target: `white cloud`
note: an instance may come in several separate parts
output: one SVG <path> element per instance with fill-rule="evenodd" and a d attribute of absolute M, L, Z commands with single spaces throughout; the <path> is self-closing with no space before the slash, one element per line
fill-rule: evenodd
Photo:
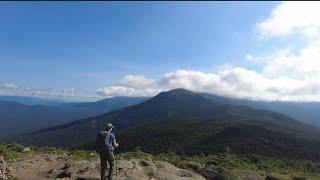
<path fill-rule="evenodd" d="M 281 2 L 272 12 L 271 16 L 263 20 L 262 22 L 258 23 L 258 29 L 262 36 L 266 37 L 271 36 L 286 36 L 291 35 L 295 33 L 300 33 L 304 35 L 309 37 L 313 37 L 319 34 L 320 20 L 320 2 L 310 2 L 302 1 L 298 2 L 294 1 Z"/>
<path fill-rule="evenodd" d="M 18 86 L 14 84 L 10 83 L 6 83 L 8 84 L 4 84 L 0 86 L 1 89 L 12 90 L 14 90 L 18 88 Z"/>
<path fill-rule="evenodd" d="M 303 80 L 306 82 L 320 81 L 320 38 L 319 34 L 320 26 L 320 2 L 282 2 L 274 9 L 269 17 L 258 24 L 258 27 L 261 35 L 270 37 L 283 36 L 287 37 L 291 35 L 295 36 L 299 35 L 303 37 L 307 36 L 309 41 L 305 47 L 300 48 L 294 52 L 290 48 L 279 50 L 268 55 L 253 57 L 256 62 L 260 62 L 263 67 L 263 74 L 266 76 L 278 77 L 279 76 L 286 76 L 294 79 Z"/>
<path fill-rule="evenodd" d="M 212 82 L 216 82 L 218 77 L 214 74 L 208 74 L 197 71 L 178 70 L 176 70 L 178 71 L 168 73 L 166 74 L 159 80 L 158 85 L 159 87 L 172 89 L 177 88 L 184 88 L 197 91 L 198 90 L 211 86 Z"/>
<path fill-rule="evenodd" d="M 253 60 L 253 56 L 250 54 L 246 54 L 245 57 L 246 60 L 251 61 Z"/>
<path fill-rule="evenodd" d="M 110 87 L 100 88 L 97 90 L 97 94 L 108 97 L 121 96 L 133 96 L 131 97 L 140 96 L 152 96 L 160 92 L 160 90 L 152 89 L 137 89 L 129 87 L 119 86 L 112 86 Z"/>
<path fill-rule="evenodd" d="M 114 96 L 153 96 L 161 91 L 178 88 L 185 88 L 193 91 L 213 93 L 219 95 L 232 97 L 259 100 L 272 100 L 295 101 L 320 101 L 320 82 L 314 80 L 296 79 L 284 76 L 270 77 L 264 76 L 263 74 L 243 68 L 236 67 L 234 68 L 225 68 L 216 73 L 206 73 L 198 71 L 180 70 L 164 74 L 162 78 L 157 81 L 157 88 L 155 89 L 150 88 L 142 89 L 137 89 L 129 87 L 119 86 L 106 87 L 98 90 L 98 94 L 109 97 Z"/>
<path fill-rule="evenodd" d="M 288 76 L 292 78 L 305 79 L 320 79 L 320 41 L 313 41 L 305 47 L 301 49 L 296 53 L 292 52 L 290 49 L 280 50 L 270 55 L 262 56 L 258 57 L 254 57 L 254 59 L 260 60 L 263 66 L 263 73 L 267 76 Z"/>
<path fill-rule="evenodd" d="M 22 96 L 33 96 L 47 98 L 71 99 L 74 100 L 80 99 L 85 100 L 93 100 L 99 98 L 94 92 L 90 92 L 82 89 L 77 89 L 73 88 L 67 89 L 47 88 L 39 88 L 24 86 L 16 85 L 12 83 L 6 83 L 0 82 L 0 95 L 7 95 L 11 96 L 15 95 Z"/>
<path fill-rule="evenodd" d="M 124 78 L 119 81 L 119 83 L 120 85 L 135 88 L 142 88 L 151 87 L 155 86 L 155 83 L 153 79 L 150 79 L 143 76 L 131 75 L 126 75 Z"/>

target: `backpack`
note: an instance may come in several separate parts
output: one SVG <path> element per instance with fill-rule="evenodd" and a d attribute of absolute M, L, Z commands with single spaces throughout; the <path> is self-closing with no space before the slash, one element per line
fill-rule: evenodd
<path fill-rule="evenodd" d="M 108 151 L 112 150 L 112 145 L 109 144 L 110 134 L 111 133 L 106 133 L 102 131 L 97 134 L 96 143 L 96 152 L 99 153 L 103 151 L 108 150 Z"/>

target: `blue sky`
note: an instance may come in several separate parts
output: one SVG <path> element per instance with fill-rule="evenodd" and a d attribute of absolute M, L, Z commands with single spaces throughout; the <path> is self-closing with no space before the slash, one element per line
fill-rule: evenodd
<path fill-rule="evenodd" d="M 176 87 L 164 85 L 165 75 L 182 70 L 188 72 L 197 72 L 215 75 L 221 73 L 221 69 L 240 68 L 261 74 L 266 66 L 253 63 L 251 59 L 260 59 L 256 56 L 267 56 L 280 49 L 290 48 L 297 52 L 309 42 L 306 38 L 298 36 L 271 38 L 262 37 L 261 29 L 257 29 L 257 25 L 267 19 L 275 8 L 282 4 L 278 2 L 77 2 L 36 2 L 32 3 L 12 2 L 4 2 L 0 6 L 0 82 L 4 88 L 3 94 L 17 94 L 25 92 L 25 88 L 42 90 L 48 88 L 58 91 L 77 90 L 79 95 L 83 94 L 95 96 L 105 95 L 107 97 L 117 95 L 140 95 L 147 90 L 153 93 L 163 90 L 171 89 Z M 141 81 L 151 81 L 139 87 L 132 85 L 139 76 Z M 209 88 L 195 89 L 191 87 L 191 90 L 207 91 L 224 95 L 225 94 Z M 110 92 L 108 88 L 113 88 L 113 91 L 125 91 L 122 93 Z M 133 82 L 128 82 L 128 75 L 132 76 Z M 131 94 L 125 88 L 131 88 Z M 189 86 L 182 84 L 187 89 Z"/>

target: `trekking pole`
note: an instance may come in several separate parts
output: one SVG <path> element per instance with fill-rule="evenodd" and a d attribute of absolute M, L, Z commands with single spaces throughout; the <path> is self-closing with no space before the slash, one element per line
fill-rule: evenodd
<path fill-rule="evenodd" d="M 115 165 L 116 173 L 116 177 L 117 179 L 118 169 L 118 156 L 117 158 L 116 148 L 114 149 L 115 155 L 115 162 L 116 160 Z M 116 123 L 117 121 L 116 120 L 115 125 L 118 125 Z M 117 127 L 118 126 L 116 126 L 116 127 Z"/>
<path fill-rule="evenodd" d="M 115 159 L 116 163 L 116 166 L 115 164 L 116 168 L 116 178 L 117 176 L 118 168 L 117 163 L 118 165 L 118 161 L 117 158 L 118 160 L 117 156 L 117 152 L 115 155 L 116 161 Z"/>

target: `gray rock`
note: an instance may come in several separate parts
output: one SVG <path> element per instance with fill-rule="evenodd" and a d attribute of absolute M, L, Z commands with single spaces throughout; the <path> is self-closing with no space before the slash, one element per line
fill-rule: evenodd
<path fill-rule="evenodd" d="M 81 168 L 76 172 L 80 174 L 85 172 L 89 170 L 89 167 L 88 166 L 84 168 Z"/>
<path fill-rule="evenodd" d="M 192 177 L 192 173 L 188 171 L 182 170 L 178 172 L 178 176 L 181 177 Z"/>
<path fill-rule="evenodd" d="M 16 159 L 9 159 L 9 162 L 14 163 L 18 162 L 17 161 Z"/>
<path fill-rule="evenodd" d="M 6 164 L 0 164 L 0 170 L 4 172 L 6 169 Z"/>
<path fill-rule="evenodd" d="M 268 176 L 267 175 L 265 179 L 268 180 L 281 180 L 279 178 L 269 175 Z"/>
<path fill-rule="evenodd" d="M 100 180 L 100 178 L 96 178 L 82 177 L 80 176 L 75 179 L 77 180 Z"/>
<path fill-rule="evenodd" d="M 3 156 L 0 156 L 0 170 L 4 173 L 6 170 L 7 166 L 4 160 Z"/>
<path fill-rule="evenodd" d="M 55 169 L 51 169 L 47 172 L 50 174 L 54 174 L 57 170 Z"/>
<path fill-rule="evenodd" d="M 193 161 L 189 161 L 188 163 L 187 161 L 187 166 L 193 170 L 198 171 L 203 168 L 203 165 L 197 162 Z"/>
<path fill-rule="evenodd" d="M 72 166 L 71 165 L 70 163 L 65 163 L 64 167 L 62 168 L 63 170 L 68 169 Z"/>
<path fill-rule="evenodd" d="M 30 160 L 29 163 L 31 164 L 36 163 L 32 160 Z"/>
<path fill-rule="evenodd" d="M 13 170 L 14 169 L 10 166 L 9 165 L 6 169 L 7 172 L 12 172 Z"/>
<path fill-rule="evenodd" d="M 57 171 L 56 169 L 51 169 L 47 172 L 46 177 L 52 179 L 54 178 Z"/>
<path fill-rule="evenodd" d="M 23 150 L 23 152 L 27 152 L 31 151 L 30 147 L 24 147 Z"/>
<path fill-rule="evenodd" d="M 204 168 L 204 170 L 208 173 L 218 173 L 219 169 L 219 167 L 215 165 L 206 165 Z"/>
<path fill-rule="evenodd" d="M 49 156 L 45 157 L 45 160 L 51 162 L 54 160 L 52 156 Z"/>
<path fill-rule="evenodd" d="M 4 163 L 4 159 L 3 156 L 0 156 L 0 163 Z"/>
<path fill-rule="evenodd" d="M 7 179 L 6 175 L 1 172 L 0 173 L 0 179 L 3 180 L 1 179 L 6 180 Z"/>
<path fill-rule="evenodd" d="M 7 166 L 7 165 L 4 160 L 3 156 L 0 156 L 0 179 L 5 179 L 3 180 L 13 177 L 13 173 L 12 172 L 13 170 L 11 166 Z"/>
<path fill-rule="evenodd" d="M 72 172 L 68 170 L 63 170 L 62 172 L 58 174 L 56 178 L 71 178 L 72 176 Z"/>
<path fill-rule="evenodd" d="M 13 170 L 11 166 L 8 166 L 6 169 L 5 175 L 9 178 L 13 177 Z"/>
<path fill-rule="evenodd" d="M 139 164 L 143 166 L 150 166 L 150 163 L 144 160 L 142 160 Z"/>

